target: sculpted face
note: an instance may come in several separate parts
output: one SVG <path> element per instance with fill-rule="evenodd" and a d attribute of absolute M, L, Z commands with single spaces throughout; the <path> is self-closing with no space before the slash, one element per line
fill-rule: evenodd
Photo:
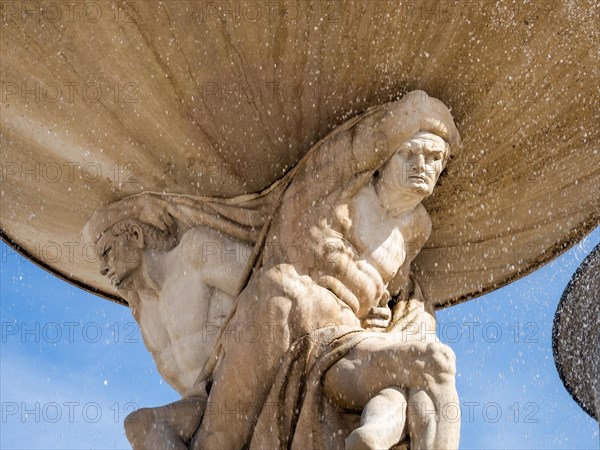
<path fill-rule="evenodd" d="M 440 136 L 427 132 L 419 132 L 412 138 L 402 143 L 396 152 L 381 170 L 377 182 L 377 191 L 384 204 L 391 207 L 404 199 L 418 197 L 424 198 L 431 195 L 439 176 L 444 168 L 449 148 L 447 144 Z"/>
<path fill-rule="evenodd" d="M 110 229 L 103 233 L 97 244 L 97 252 L 100 257 L 102 266 L 100 272 L 104 276 L 108 277 L 113 285 L 118 288 L 126 288 L 132 285 L 134 280 L 140 275 L 140 268 L 142 259 L 143 243 L 143 236 L 141 228 L 137 229 L 132 229 L 130 233 L 125 233 L 115 236 Z"/>

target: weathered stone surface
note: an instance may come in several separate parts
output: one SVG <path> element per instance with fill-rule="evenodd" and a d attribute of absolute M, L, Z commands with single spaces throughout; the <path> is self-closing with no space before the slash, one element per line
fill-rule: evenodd
<path fill-rule="evenodd" d="M 2 186 L 1 228 L 5 239 L 63 278 L 118 301 L 117 291 L 98 274 L 92 254 L 85 251 L 78 233 L 93 210 L 131 194 L 148 191 L 224 196 L 256 192 L 280 177 L 320 138 L 347 118 L 413 89 L 423 89 L 450 106 L 464 141 L 464 151 L 452 159 L 436 193 L 425 203 L 434 223 L 432 237 L 416 262 L 424 291 L 441 306 L 458 302 L 503 285 L 554 258 L 598 224 L 600 172 L 598 96 L 598 29 L 593 2 L 544 1 L 525 5 L 505 5 L 492 2 L 304 2 L 285 8 L 266 2 L 254 2 L 254 11 L 229 2 L 173 1 L 94 2 L 95 8 L 84 11 L 81 4 L 58 15 L 49 6 L 38 14 L 24 11 L 21 2 L 2 2 L 1 68 Z"/>
<path fill-rule="evenodd" d="M 259 195 L 227 199 L 147 194 L 128 197 L 94 213 L 83 230 L 86 240 L 97 246 L 102 272 L 128 301 L 161 374 L 182 394 L 182 401 L 132 414 L 126 421 L 127 434 L 135 450 L 145 448 L 184 448 L 197 428 L 189 447 L 194 450 L 207 449 L 322 448 L 373 449 L 390 448 L 409 439 L 413 448 L 458 448 L 460 420 L 454 352 L 435 338 L 435 306 L 422 292 L 411 271 L 411 264 L 431 234 L 431 220 L 421 202 L 431 194 L 452 153 L 461 151 L 461 140 L 447 106 L 422 91 L 413 91 L 398 101 L 372 108 L 357 118 L 350 119 L 314 146 L 284 178 Z M 233 407 L 239 414 L 224 414 Z"/>
<path fill-rule="evenodd" d="M 591 416 L 599 421 L 600 393 L 600 245 L 598 245 L 582 263 L 572 278 L 564 292 L 557 309 L 553 326 L 552 343 L 555 363 L 561 379 L 565 387 L 581 407 Z"/>

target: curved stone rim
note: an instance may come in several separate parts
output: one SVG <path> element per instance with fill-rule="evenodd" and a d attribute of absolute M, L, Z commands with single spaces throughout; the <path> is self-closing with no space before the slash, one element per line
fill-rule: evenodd
<path fill-rule="evenodd" d="M 505 278 L 491 282 L 479 291 L 457 297 L 452 298 L 443 303 L 436 305 L 436 310 L 440 310 L 463 303 L 499 289 L 532 273 L 536 270 L 560 256 L 570 249 L 593 231 L 600 226 L 600 215 L 594 214 L 583 222 L 579 228 L 573 229 L 570 233 L 566 233 L 563 240 L 548 249 L 545 253 L 550 256 L 541 258 L 534 263 L 529 265 Z"/>
<path fill-rule="evenodd" d="M 558 332 L 565 304 L 570 301 L 573 290 L 577 287 L 577 283 L 580 278 L 595 259 L 600 257 L 600 244 L 599 242 L 579 266 L 573 275 L 563 293 L 560 300 L 554 317 L 552 331 L 552 351 L 555 364 L 561 382 L 572 398 L 588 415 L 598 421 L 598 411 L 594 412 L 579 398 L 575 395 L 573 387 L 567 378 L 565 372 L 558 346 Z"/>
<path fill-rule="evenodd" d="M 528 275 L 559 256 L 571 248 L 600 225 L 600 215 L 593 215 L 583 222 L 580 227 L 574 229 L 565 235 L 563 240 L 546 251 L 547 257 L 542 258 L 506 278 L 494 281 L 488 284 L 480 290 L 475 292 L 450 299 L 441 304 L 436 305 L 437 310 L 457 305 L 484 295 L 507 285 Z M 86 283 L 74 279 L 40 260 L 25 250 L 0 227 L 0 239 L 24 257 L 46 271 L 69 283 L 85 291 L 124 306 L 129 306 L 127 301 L 121 297 L 113 295 Z M 554 331 L 553 327 L 553 352 L 554 350 Z"/>
<path fill-rule="evenodd" d="M 103 291 L 90 285 L 74 279 L 54 268 L 50 265 L 42 261 L 31 254 L 24 249 L 9 236 L 5 232 L 1 227 L 0 229 L 0 240 L 1 240 L 10 247 L 28 260 L 49 273 L 68 283 L 89 293 L 94 294 L 102 298 L 106 299 L 123 306 L 128 306 L 128 303 L 122 298 Z"/>

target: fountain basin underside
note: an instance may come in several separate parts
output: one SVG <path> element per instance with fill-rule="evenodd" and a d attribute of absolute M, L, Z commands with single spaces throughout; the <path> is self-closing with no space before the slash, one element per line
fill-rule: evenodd
<path fill-rule="evenodd" d="M 2 69 L 2 208 L 0 212 L 2 238 L 35 262 L 74 284 L 116 301 L 124 302 L 98 270 L 93 249 L 84 245 L 80 230 L 94 210 L 121 198 L 144 191 L 171 192 L 225 197 L 262 190 L 291 168 L 316 141 L 347 118 L 417 88 L 451 106 L 465 149 L 453 157 L 434 195 L 425 203 L 434 223 L 432 237 L 414 264 L 426 295 L 441 307 L 464 301 L 504 285 L 558 256 L 598 225 L 600 197 L 598 31 L 586 5 L 574 7 L 556 2 L 501 8 L 487 4 L 442 10 L 432 15 L 418 8 L 409 14 L 398 2 L 323 2 L 299 6 L 295 15 L 277 8 L 253 21 L 246 10 L 209 14 L 205 2 L 171 2 L 129 2 L 127 7 L 109 2 L 95 2 L 103 12 L 94 22 L 85 16 L 56 23 L 23 15 L 21 9 L 4 14 L 5 25 L 1 39 Z"/>

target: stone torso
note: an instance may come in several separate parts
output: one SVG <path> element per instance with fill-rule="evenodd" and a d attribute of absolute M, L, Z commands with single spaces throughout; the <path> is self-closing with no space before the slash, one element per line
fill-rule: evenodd
<path fill-rule="evenodd" d="M 403 284 L 408 274 L 409 256 L 406 250 L 422 246 L 422 236 L 428 235 L 430 224 L 428 215 L 421 205 L 398 217 L 388 215 L 376 194 L 373 184 L 369 182 L 354 195 L 347 199 L 343 190 L 333 193 L 312 210 L 300 212 L 294 210 L 293 205 L 283 208 L 281 216 L 287 219 L 274 222 L 274 227 L 267 242 L 266 267 L 289 263 L 294 266 L 294 275 L 307 276 L 320 286 L 333 293 L 361 319 L 365 317 L 371 307 L 377 306 L 381 301 L 384 306 L 392 293 L 387 291 Z"/>
<path fill-rule="evenodd" d="M 140 300 L 133 309 L 134 315 L 140 326 L 145 345 L 151 353 L 159 371 L 168 383 L 181 393 L 193 387 L 197 377 L 213 350 L 219 329 L 230 311 L 235 300 L 235 286 L 250 250 L 246 245 L 233 241 L 214 247 L 216 233 L 202 229 L 189 231 L 177 247 L 163 257 L 160 265 L 161 273 L 156 276 L 160 282 L 158 294 L 140 293 Z M 222 251 L 231 252 L 225 258 Z M 237 256 L 233 255 L 232 248 L 237 250 Z"/>
<path fill-rule="evenodd" d="M 199 278 L 197 273 L 190 272 L 175 279 L 167 280 L 158 297 L 145 294 L 140 295 L 141 306 L 136 308 L 134 315 L 139 324 L 145 345 L 152 355 L 159 371 L 165 380 L 174 388 L 182 394 L 193 386 L 197 376 L 212 351 L 219 328 L 231 308 L 234 298 L 208 286 Z"/>

